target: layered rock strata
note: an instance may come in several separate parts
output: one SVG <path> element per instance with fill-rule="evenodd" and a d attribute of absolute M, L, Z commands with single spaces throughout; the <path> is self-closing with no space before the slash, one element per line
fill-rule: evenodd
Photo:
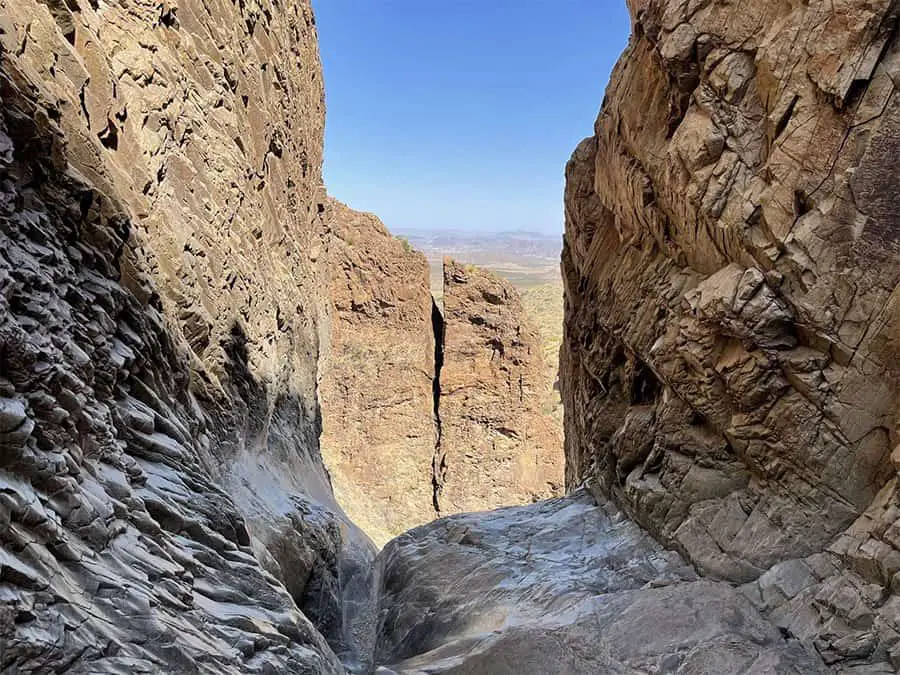
<path fill-rule="evenodd" d="M 897 183 L 900 148 L 900 61 L 896 3 L 882 1 L 742 3 L 636 0 L 630 3 L 634 35 L 614 72 L 593 136 L 580 143 L 567 167 L 565 251 L 566 317 L 561 377 L 566 413 L 567 485 L 591 480 L 663 543 L 680 551 L 707 576 L 747 583 L 750 596 L 788 632 L 812 641 L 831 664 L 875 673 L 900 668 L 900 629 L 895 595 L 900 569 L 897 481 L 900 320 L 900 222 Z"/>
<path fill-rule="evenodd" d="M 120 5 L 1 0 L 0 13 L 0 497 L 0 669 L 12 672 L 343 672 L 333 650 L 351 653 L 357 629 L 347 589 L 368 590 L 372 549 L 336 508 L 318 451 L 320 423 L 316 386 L 324 282 L 320 176 L 323 104 L 313 16 L 307 1 L 277 8 L 251 3 L 152 3 Z"/>
<path fill-rule="evenodd" d="M 323 412 L 322 453 L 332 477 L 336 495 L 352 517 L 380 546 L 401 532 L 434 519 L 431 475 L 436 436 L 433 408 L 435 338 L 432 329 L 433 303 L 429 286 L 429 267 L 426 258 L 402 240 L 394 238 L 374 215 L 357 212 L 334 200 L 329 200 L 324 214 L 329 236 L 330 297 L 332 308 L 329 352 L 321 374 L 319 393 Z"/>
<path fill-rule="evenodd" d="M 560 430 L 552 415 L 551 387 L 544 364 L 540 338 L 527 317 L 517 293 L 508 282 L 492 272 L 445 258 L 442 325 L 442 359 L 437 406 L 440 428 L 439 445 L 434 464 L 436 510 L 442 514 L 490 509 L 500 506 L 527 503 L 557 494 L 561 487 L 563 475 Z"/>
<path fill-rule="evenodd" d="M 540 348 L 511 287 L 492 275 L 447 261 L 444 315 L 430 304 L 422 261 L 375 220 L 326 199 L 320 181 L 323 99 L 310 4 L 0 1 L 0 670 L 12 672 L 342 673 L 458 672 L 892 673 L 900 669 L 900 503 L 897 492 L 900 312 L 897 177 L 900 136 L 898 8 L 887 0 L 742 3 L 631 0 L 635 34 L 615 71 L 594 135 L 579 146 L 567 168 L 566 326 L 561 383 L 566 403 L 566 483 L 591 489 L 533 505 L 441 520 L 394 539 L 373 564 L 373 547 L 337 506 L 319 451 L 320 395 L 327 412 L 323 437 L 340 493 L 371 528 L 400 528 L 431 515 L 532 500 L 553 492 L 560 480 L 554 430 L 540 408 Z"/>

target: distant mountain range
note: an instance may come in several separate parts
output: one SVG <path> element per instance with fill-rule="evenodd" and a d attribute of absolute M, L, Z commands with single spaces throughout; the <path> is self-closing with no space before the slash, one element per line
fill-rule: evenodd
<path fill-rule="evenodd" d="M 469 263 L 491 266 L 502 260 L 510 261 L 519 260 L 523 257 L 558 263 L 562 247 L 562 235 L 551 235 L 545 233 L 522 231 L 489 232 L 406 230 L 396 232 L 397 236 L 407 239 L 413 247 L 423 252 L 430 258 L 438 258 L 447 255 Z"/>
<path fill-rule="evenodd" d="M 458 261 L 493 270 L 510 281 L 520 291 L 544 284 L 561 284 L 560 269 L 560 258 L 562 247 L 562 236 L 530 231 L 481 232 L 461 231 L 433 231 L 408 229 L 395 231 L 395 235 L 408 241 L 411 246 L 425 254 L 431 265 L 431 286 L 436 296 L 440 297 L 442 290 L 442 260 L 444 256 L 450 256 Z"/>

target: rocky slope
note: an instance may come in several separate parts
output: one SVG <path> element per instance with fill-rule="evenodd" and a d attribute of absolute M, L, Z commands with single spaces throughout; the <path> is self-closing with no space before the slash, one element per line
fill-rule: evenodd
<path fill-rule="evenodd" d="M 12 672 L 272 672 L 342 672 L 334 651 L 353 651 L 356 618 L 347 594 L 359 586 L 368 593 L 372 549 L 337 509 L 318 452 L 320 417 L 315 394 L 321 317 L 324 313 L 320 176 L 323 104 L 313 16 L 307 1 L 272 10 L 268 5 L 196 2 L 107 4 L 0 0 L 0 457 L 0 669 Z"/>
<path fill-rule="evenodd" d="M 593 136 L 580 143 L 567 168 L 565 275 L 566 329 L 561 379 L 566 409 L 567 485 L 592 480 L 661 542 L 680 551 L 706 576 L 753 584 L 747 591 L 786 631 L 812 641 L 830 663 L 865 663 L 865 673 L 900 667 L 900 616 L 895 595 L 900 559 L 897 483 L 900 319 L 900 228 L 896 169 L 900 148 L 900 50 L 897 39 L 898 5 L 887 0 L 728 3 L 637 0 L 630 2 L 634 35 L 611 81 Z"/>
<path fill-rule="evenodd" d="M 441 514 L 480 510 L 530 502 L 559 493 L 563 476 L 560 431 L 552 416 L 552 405 L 540 338 L 528 319 L 517 293 L 509 283 L 492 272 L 444 258 L 442 348 L 438 409 L 440 427 L 439 450 L 435 457 L 435 509 Z"/>
<path fill-rule="evenodd" d="M 678 554 L 666 550 L 606 501 L 597 501 L 582 489 L 569 496 L 524 507 L 505 508 L 487 513 L 452 516 L 409 532 L 390 543 L 381 555 L 384 571 L 380 605 L 377 662 L 385 664 L 375 672 L 385 675 L 407 673 L 494 675 L 537 674 L 546 675 L 668 673 L 699 675 L 787 673 L 808 675 L 828 672 L 818 655 L 795 639 L 787 639 L 759 614 L 749 600 L 727 583 L 700 579 Z"/>
<path fill-rule="evenodd" d="M 432 463 L 436 438 L 433 403 L 435 341 L 432 326 L 433 303 L 429 287 L 429 266 L 424 256 L 392 236 L 374 215 L 356 212 L 335 200 L 329 200 L 325 213 L 329 236 L 328 252 L 332 311 L 329 354 L 322 370 L 319 393 L 323 412 L 322 453 L 332 478 L 336 495 L 349 514 L 380 546 L 401 532 L 433 519 Z"/>

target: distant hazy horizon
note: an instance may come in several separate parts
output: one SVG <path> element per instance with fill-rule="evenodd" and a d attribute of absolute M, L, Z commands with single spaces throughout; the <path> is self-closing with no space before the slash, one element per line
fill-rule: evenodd
<path fill-rule="evenodd" d="M 488 3 L 463 0 L 435 3 L 412 0 L 314 0 L 324 71 L 327 106 L 325 181 L 330 193 L 356 209 L 375 212 L 392 231 L 465 232 L 516 230 L 554 235 L 563 231 L 564 164 L 579 141 L 591 133 L 611 69 L 627 41 L 630 25 L 624 0 L 563 0 L 498 0 Z"/>
<path fill-rule="evenodd" d="M 449 236 L 457 235 L 465 237 L 476 237 L 480 236 L 491 237 L 513 236 L 515 235 L 557 240 L 562 238 L 562 231 L 543 231 L 511 226 L 498 225 L 497 227 L 485 231 L 469 229 L 462 227 L 449 227 L 437 229 L 427 226 L 397 227 L 391 228 L 391 232 L 396 235 L 420 235 Z"/>

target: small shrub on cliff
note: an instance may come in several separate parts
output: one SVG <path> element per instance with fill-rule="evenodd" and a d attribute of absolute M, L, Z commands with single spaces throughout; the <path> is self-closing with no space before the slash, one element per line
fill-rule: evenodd
<path fill-rule="evenodd" d="M 413 248 L 408 239 L 402 236 L 396 236 L 395 238 L 401 243 L 405 252 L 407 253 L 412 252 Z"/>

